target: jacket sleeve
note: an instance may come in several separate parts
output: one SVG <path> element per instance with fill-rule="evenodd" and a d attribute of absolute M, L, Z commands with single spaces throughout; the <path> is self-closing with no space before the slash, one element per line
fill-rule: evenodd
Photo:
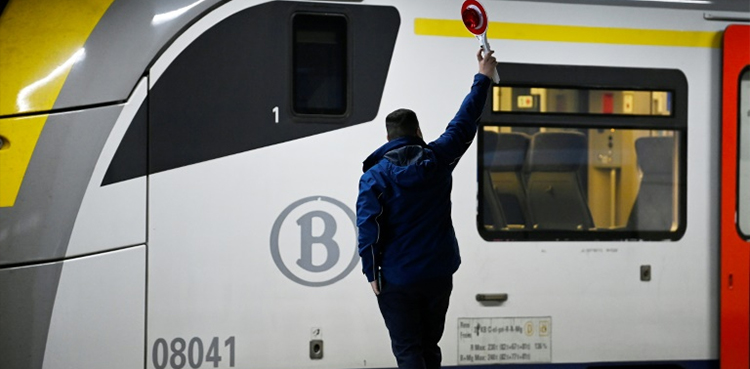
<path fill-rule="evenodd" d="M 359 193 L 357 203 L 358 251 L 362 261 L 363 272 L 367 277 L 368 281 L 372 282 L 375 278 L 375 272 L 377 265 L 376 259 L 379 252 L 377 244 L 380 233 L 379 217 L 382 213 L 383 209 L 381 202 L 382 191 L 370 173 L 365 173 L 361 178 L 359 184 Z"/>
<path fill-rule="evenodd" d="M 473 84 L 469 93 L 465 98 L 461 106 L 453 119 L 448 125 L 445 132 L 437 139 L 430 144 L 438 157 L 441 161 L 451 166 L 455 165 L 471 144 L 476 134 L 478 123 L 486 101 L 489 87 L 491 83 L 491 79 L 483 74 L 477 73 L 474 77 Z"/>

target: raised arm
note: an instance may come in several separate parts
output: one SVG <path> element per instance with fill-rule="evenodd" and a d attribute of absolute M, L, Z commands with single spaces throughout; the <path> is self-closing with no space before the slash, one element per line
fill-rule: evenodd
<path fill-rule="evenodd" d="M 454 166 L 466 151 L 473 140 L 477 130 L 478 122 L 485 104 L 488 90 L 491 84 L 491 77 L 497 63 L 492 51 L 485 53 L 480 49 L 477 54 L 477 58 L 480 72 L 475 75 L 472 87 L 452 121 L 447 126 L 446 131 L 436 140 L 429 144 L 441 160 L 449 165 Z"/>

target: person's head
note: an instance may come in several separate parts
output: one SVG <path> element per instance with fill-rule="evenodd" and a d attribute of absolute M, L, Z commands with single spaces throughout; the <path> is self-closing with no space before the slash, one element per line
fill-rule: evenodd
<path fill-rule="evenodd" d="M 386 123 L 387 137 L 388 141 L 403 137 L 409 136 L 422 138 L 422 135 L 416 115 L 412 110 L 402 108 L 394 111 L 386 117 Z"/>

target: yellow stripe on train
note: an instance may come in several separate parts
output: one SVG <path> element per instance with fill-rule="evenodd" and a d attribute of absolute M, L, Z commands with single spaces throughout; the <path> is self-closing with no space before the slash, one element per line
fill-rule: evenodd
<path fill-rule="evenodd" d="M 84 44 L 96 25 L 114 0 L 10 0 L 0 20 L 0 90 L 0 116 L 35 113 L 51 110 L 73 65 L 85 57 Z M 0 138 L 3 142 L 0 148 L 0 207 L 8 207 L 14 204 L 36 144 L 46 121 L 47 114 L 22 118 L 8 118 L 0 120 Z"/>
<path fill-rule="evenodd" d="M 620 28 L 575 26 L 498 22 L 490 22 L 487 35 L 491 39 L 591 43 L 660 46 L 714 48 L 721 48 L 721 32 L 703 31 L 686 31 Z M 466 29 L 462 21 L 456 20 L 416 18 L 414 24 L 414 31 L 416 35 L 459 37 L 474 37 Z"/>

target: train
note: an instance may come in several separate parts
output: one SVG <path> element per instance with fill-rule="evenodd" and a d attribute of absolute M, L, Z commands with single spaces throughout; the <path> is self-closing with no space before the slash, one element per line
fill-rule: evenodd
<path fill-rule="evenodd" d="M 466 29 L 460 13 L 462 1 L 329 0 L 323 1 L 197 0 L 11 0 L 0 5 L 0 366 L 4 369 L 111 368 L 181 369 L 186 368 L 395 368 L 387 331 L 357 254 L 356 201 L 363 160 L 386 140 L 384 116 L 402 106 L 416 111 L 426 142 L 440 136 L 471 86 L 479 43 Z M 443 366 L 451 368 L 749 368 L 750 357 L 750 4 L 746 1 L 671 1 L 585 0 L 557 1 L 483 0 L 488 17 L 487 37 L 499 62 L 475 139 L 453 173 L 452 217 L 461 253 L 442 342 Z"/>

